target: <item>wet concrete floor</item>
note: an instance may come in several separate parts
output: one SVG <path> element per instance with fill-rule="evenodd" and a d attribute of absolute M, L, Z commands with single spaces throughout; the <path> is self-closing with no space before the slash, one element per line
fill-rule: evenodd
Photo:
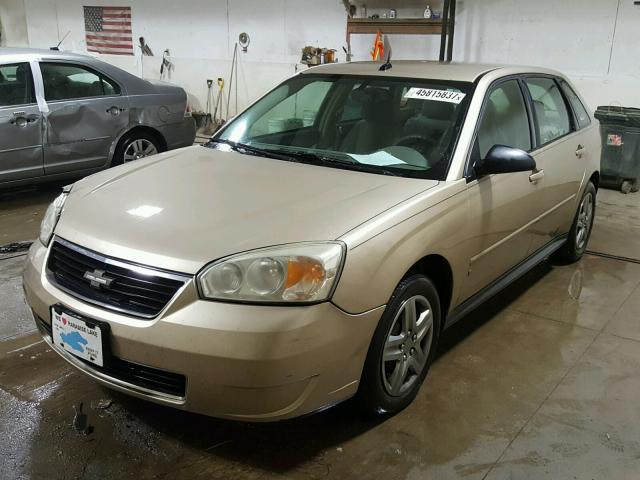
<path fill-rule="evenodd" d="M 158 406 L 107 390 L 73 369 L 48 349 L 36 332 L 23 301 L 20 280 L 23 257 L 20 252 L 0 255 L 0 479 L 114 479 L 129 478 L 286 479 L 353 478 L 376 479 L 640 479 L 640 263 L 589 254 L 576 264 L 563 267 L 544 262 L 502 294 L 445 333 L 440 354 L 414 404 L 391 418 L 375 420 L 363 418 L 349 402 L 314 416 L 276 424 L 244 424 L 222 421 Z M 627 196 L 602 189 L 591 251 L 640 260 L 640 193 Z M 48 187 L 0 196 L 0 244 L 36 238 L 42 212 L 59 189 Z"/>

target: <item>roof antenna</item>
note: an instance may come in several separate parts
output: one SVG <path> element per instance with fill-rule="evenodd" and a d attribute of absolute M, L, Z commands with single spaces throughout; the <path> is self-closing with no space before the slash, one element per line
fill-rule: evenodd
<path fill-rule="evenodd" d="M 67 37 L 70 33 L 70 30 L 69 30 L 58 43 L 55 47 L 50 47 L 50 50 L 55 51 L 59 51 L 59 48 L 62 43 Z"/>
<path fill-rule="evenodd" d="M 388 70 L 392 68 L 391 59 L 391 57 L 392 51 L 388 35 L 384 35 L 384 44 L 385 62 L 379 67 L 379 71 L 384 71 Z"/>

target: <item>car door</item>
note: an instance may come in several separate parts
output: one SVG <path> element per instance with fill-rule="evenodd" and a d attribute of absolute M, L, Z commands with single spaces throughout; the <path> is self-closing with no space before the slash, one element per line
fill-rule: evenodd
<path fill-rule="evenodd" d="M 572 111 L 557 79 L 550 76 L 525 77 L 523 82 L 531 105 L 534 119 L 536 148 L 532 153 L 539 172 L 538 186 L 542 194 L 534 206 L 536 221 L 531 227 L 532 239 L 530 249 L 531 253 L 543 247 L 569 229 L 575 213 L 575 201 L 584 172 L 584 167 L 580 168 L 581 158 L 586 152 L 585 142 Z"/>
<path fill-rule="evenodd" d="M 534 204 L 539 201 L 539 187 L 529 179 L 532 172 L 497 174 L 476 178 L 472 165 L 484 157 L 493 146 L 499 144 L 531 152 L 533 132 L 531 126 L 531 118 L 519 80 L 515 78 L 509 78 L 493 85 L 487 93 L 467 171 L 467 186 L 471 253 L 467 280 L 463 288 L 464 299 L 470 297 L 525 259 L 528 253 L 531 240 L 529 227 L 534 216 Z"/>
<path fill-rule="evenodd" d="M 29 62 L 21 62 L 0 65 L 0 183 L 40 176 L 44 174 L 42 151 L 42 122 L 40 111 L 36 102 L 32 73 Z"/>
<path fill-rule="evenodd" d="M 128 100 L 118 83 L 90 67 L 77 63 L 56 61 L 54 62 L 40 62 L 44 88 L 44 93 L 50 112 L 46 118 L 46 142 L 44 148 L 44 166 L 46 174 L 52 174 L 97 168 L 107 166 L 110 156 L 110 151 L 113 141 L 128 127 Z"/>

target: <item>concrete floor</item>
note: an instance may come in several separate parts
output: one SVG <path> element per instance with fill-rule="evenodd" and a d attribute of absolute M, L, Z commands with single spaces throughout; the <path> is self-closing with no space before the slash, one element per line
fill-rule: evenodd
<path fill-rule="evenodd" d="M 315 479 L 319 478 L 424 479 L 430 478 L 509 479 L 640 479 L 640 320 L 640 194 L 625 195 L 601 189 L 597 221 L 590 248 L 595 252 L 637 259 L 637 263 L 588 254 L 577 264 L 565 266 L 542 265 L 444 335 L 441 353 L 415 403 L 395 417 L 376 421 L 362 418 L 349 402 L 312 417 L 271 425 L 254 425 L 226 422 L 161 407 L 109 391 L 74 370 L 47 348 L 33 327 L 22 299 L 20 273 L 24 258 L 18 253 L 3 255 L 0 266 L 0 478 L 50 479 L 99 478 Z M 57 192 L 56 186 L 0 195 L 0 243 L 36 238 L 42 211 Z M 73 419 L 80 405 L 94 431 L 88 435 L 77 433 Z"/>

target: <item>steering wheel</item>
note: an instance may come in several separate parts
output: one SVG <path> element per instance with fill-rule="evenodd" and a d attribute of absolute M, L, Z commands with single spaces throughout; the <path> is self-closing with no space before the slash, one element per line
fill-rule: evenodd
<path fill-rule="evenodd" d="M 423 154 L 428 154 L 432 149 L 435 145 L 435 142 L 426 137 L 416 134 L 409 134 L 411 135 L 406 135 L 397 140 L 394 145 L 397 146 L 402 146 L 412 148 Z"/>

